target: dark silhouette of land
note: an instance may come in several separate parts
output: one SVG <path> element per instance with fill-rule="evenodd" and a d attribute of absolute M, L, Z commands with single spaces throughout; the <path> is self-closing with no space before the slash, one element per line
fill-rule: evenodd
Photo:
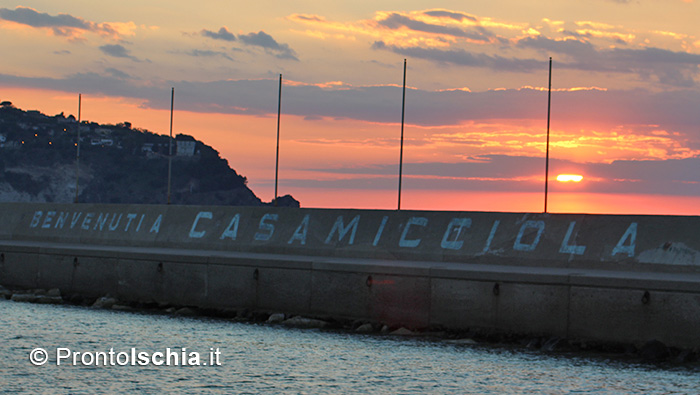
<path fill-rule="evenodd" d="M 37 202 L 74 202 L 76 186 L 76 144 L 80 133 L 79 203 L 166 204 L 169 145 L 169 137 L 134 127 L 128 121 L 111 126 L 84 121 L 79 124 L 73 115 L 66 116 L 62 113 L 54 116 L 48 116 L 37 111 L 24 111 L 13 106 L 11 102 L 0 102 L 0 201 Z M 266 205 L 247 186 L 247 178 L 239 175 L 215 149 L 187 135 L 179 134 L 172 141 L 172 204 L 199 205 Z M 299 202 L 288 195 L 278 199 L 278 206 L 299 206 Z"/>

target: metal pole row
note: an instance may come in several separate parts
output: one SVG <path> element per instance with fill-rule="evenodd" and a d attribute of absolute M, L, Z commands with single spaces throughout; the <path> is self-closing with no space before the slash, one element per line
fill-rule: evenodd
<path fill-rule="evenodd" d="M 397 210 L 401 211 L 401 201 L 403 169 L 404 135 L 405 117 L 406 87 L 406 80 L 407 60 L 404 58 L 403 71 L 402 102 L 401 121 L 399 166 L 398 187 Z M 547 129 L 545 169 L 544 213 L 547 213 L 548 191 L 550 128 L 551 102 L 552 59 L 550 56 L 549 64 L 548 104 L 547 115 Z M 282 74 L 279 75 L 278 98 L 277 125 L 275 172 L 274 195 L 274 204 L 276 207 L 278 202 L 279 166 L 280 136 L 281 114 Z M 170 118 L 169 141 L 168 168 L 167 193 L 167 205 L 171 204 L 172 166 L 172 155 L 174 100 L 174 94 L 175 88 L 171 87 L 171 94 Z M 76 159 L 76 182 L 75 203 L 78 203 L 79 187 L 80 145 L 81 101 L 82 95 L 79 93 L 78 102 L 78 125 Z"/>

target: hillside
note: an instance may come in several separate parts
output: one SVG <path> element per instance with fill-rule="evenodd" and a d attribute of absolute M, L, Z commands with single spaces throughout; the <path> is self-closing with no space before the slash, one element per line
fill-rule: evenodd
<path fill-rule="evenodd" d="M 63 113 L 50 117 L 37 111 L 22 111 L 6 101 L 0 104 L 0 202 L 74 202 L 76 187 L 76 144 L 80 134 L 79 203 L 162 204 L 167 203 L 167 184 L 169 137 L 134 127 L 128 122 L 112 125 L 104 125 L 84 121 L 79 124 L 72 115 L 66 117 Z M 173 141 L 171 203 L 190 205 L 266 205 L 247 186 L 247 179 L 231 168 L 215 149 L 189 136 L 180 134 Z M 289 195 L 278 199 L 278 205 L 299 207 L 299 203 Z"/>

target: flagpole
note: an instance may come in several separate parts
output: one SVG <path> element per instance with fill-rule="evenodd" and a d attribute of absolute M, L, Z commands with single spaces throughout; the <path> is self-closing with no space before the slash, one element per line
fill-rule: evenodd
<path fill-rule="evenodd" d="M 171 188 L 172 166 L 172 139 L 173 123 L 174 101 L 174 86 L 171 89 L 171 102 L 170 121 L 169 146 L 168 167 L 168 171 L 167 194 L 167 204 L 170 205 L 171 203 Z"/>
<path fill-rule="evenodd" d="M 552 67 L 552 59 L 550 56 L 549 61 L 549 74 L 548 97 L 547 125 L 546 159 L 545 180 L 544 208 L 544 213 L 547 213 L 548 187 L 549 160 L 550 131 L 551 100 L 551 89 Z"/>
<path fill-rule="evenodd" d="M 79 202 L 79 170 L 80 148 L 80 134 L 81 112 L 81 94 L 79 94 L 78 113 L 78 121 L 77 138 L 76 161 L 76 189 L 74 202 L 77 203 Z"/>
<path fill-rule="evenodd" d="M 282 78 L 282 74 L 280 74 L 279 79 L 278 102 L 277 132 L 276 153 L 275 178 L 274 202 L 274 206 L 277 206 L 278 192 L 279 153 L 280 129 L 281 107 Z"/>
<path fill-rule="evenodd" d="M 403 155 L 404 135 L 404 127 L 405 105 L 406 81 L 406 59 L 404 59 L 403 87 L 402 109 L 401 122 L 401 128 L 400 151 L 399 176 L 398 189 L 398 199 L 397 210 L 401 211 L 401 200 L 402 178 Z"/>

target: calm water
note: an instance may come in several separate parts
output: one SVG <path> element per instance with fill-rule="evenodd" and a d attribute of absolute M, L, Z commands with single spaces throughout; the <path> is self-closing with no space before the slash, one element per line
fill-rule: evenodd
<path fill-rule="evenodd" d="M 42 393 L 77 394 L 141 392 L 146 393 L 178 392 L 191 393 L 340 394 L 347 393 L 398 394 L 450 393 L 511 394 L 547 393 L 599 393 L 700 394 L 700 369 L 696 366 L 662 368 L 581 356 L 548 355 L 543 353 L 484 346 L 466 346 L 422 339 L 372 336 L 231 322 L 223 320 L 196 319 L 99 310 L 77 307 L 37 305 L 0 300 L 0 393 Z M 171 348 L 180 354 L 184 346 L 187 353 L 198 352 L 206 366 L 93 366 L 88 356 L 83 365 L 79 356 L 75 365 L 63 358 L 61 365 L 56 365 L 56 348 L 93 355 L 98 352 L 142 352 L 151 354 Z M 29 360 L 30 351 L 39 347 L 47 350 L 49 358 L 45 365 L 35 367 Z M 211 350 L 220 349 L 220 366 L 209 366 Z M 123 358 L 114 361 L 125 363 Z"/>

